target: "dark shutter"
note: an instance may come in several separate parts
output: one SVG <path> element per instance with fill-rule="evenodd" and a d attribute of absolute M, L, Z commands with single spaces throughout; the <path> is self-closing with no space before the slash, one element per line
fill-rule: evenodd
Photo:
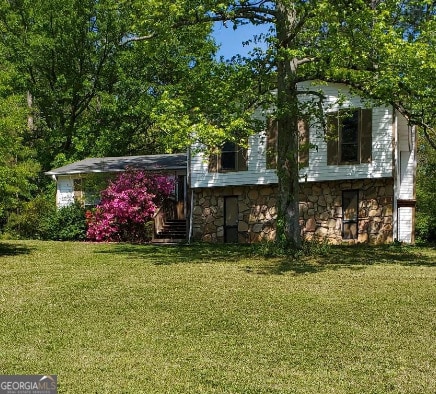
<path fill-rule="evenodd" d="M 360 163 L 370 163 L 372 158 L 372 109 L 361 109 L 361 115 L 360 128 L 361 126 L 360 135 L 360 141 L 361 145 L 360 152 Z"/>
<path fill-rule="evenodd" d="M 310 145 L 309 136 L 309 128 L 308 124 L 305 120 L 301 120 L 298 122 L 299 142 L 299 168 L 303 168 L 309 166 L 309 149 Z"/>
<path fill-rule="evenodd" d="M 278 124 L 276 119 L 268 118 L 267 122 L 266 137 L 267 138 L 266 143 L 266 169 L 277 169 L 277 152 L 278 130 Z"/>
<path fill-rule="evenodd" d="M 339 118 L 338 113 L 334 113 L 327 115 L 327 130 L 326 134 L 327 146 L 327 165 L 336 165 L 339 163 L 338 154 L 338 146 L 339 134 L 338 136 L 339 131 L 338 124 Z"/>
<path fill-rule="evenodd" d="M 237 170 L 240 171 L 247 171 L 248 169 L 248 165 L 247 160 L 248 156 L 248 152 L 247 148 L 239 146 L 238 145 L 237 167 L 238 165 Z"/>
<path fill-rule="evenodd" d="M 219 159 L 219 155 L 215 153 L 213 153 L 209 155 L 208 170 L 210 172 L 217 172 L 218 170 L 218 164 L 220 160 Z"/>

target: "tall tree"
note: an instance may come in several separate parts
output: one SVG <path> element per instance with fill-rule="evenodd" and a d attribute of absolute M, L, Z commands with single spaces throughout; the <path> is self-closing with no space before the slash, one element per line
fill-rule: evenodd
<path fill-rule="evenodd" d="M 268 39 L 271 46 L 265 59 L 257 59 L 257 64 L 264 64 L 268 69 L 265 75 L 276 74 L 276 116 L 278 123 L 278 172 L 280 194 L 279 217 L 279 237 L 283 237 L 290 246 L 300 247 L 300 238 L 298 202 L 299 189 L 298 168 L 298 120 L 319 112 L 308 113 L 307 106 L 302 107 L 298 99 L 303 93 L 298 90 L 298 82 L 310 80 L 318 80 L 345 83 L 363 96 L 382 103 L 391 104 L 409 119 L 411 123 L 424 126 L 426 135 L 430 138 L 434 128 L 434 100 L 431 93 L 434 89 L 435 47 L 435 6 L 433 1 L 401 0 L 340 0 L 333 2 L 325 0 L 257 0 L 205 1 L 200 0 L 185 2 L 185 11 L 173 26 L 214 21 L 230 22 L 236 26 L 246 23 L 258 24 L 267 23 L 272 26 L 272 34 Z M 320 124 L 325 124 L 324 119 L 319 119 Z M 268 90 L 271 86 L 263 84 Z"/>
<path fill-rule="evenodd" d="M 14 79 L 19 78 L 13 66 L 4 60 L 0 62 L 0 183 L 0 223 L 6 219 L 9 212 L 16 210 L 20 207 L 20 200 L 24 198 L 29 198 L 34 188 L 34 183 L 40 169 L 35 157 L 35 152 L 25 144 L 26 139 L 28 135 L 28 121 L 29 113 L 25 97 L 14 92 Z"/>

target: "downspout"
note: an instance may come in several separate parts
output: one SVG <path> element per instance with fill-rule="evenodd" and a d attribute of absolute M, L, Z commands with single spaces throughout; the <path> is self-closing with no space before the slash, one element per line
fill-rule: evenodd
<path fill-rule="evenodd" d="M 393 235 L 394 241 L 398 240 L 398 210 L 397 203 L 399 186 L 398 183 L 400 166 L 398 154 L 398 117 L 394 108 L 393 110 L 393 141 L 392 145 L 393 153 L 393 178 L 394 182 L 393 199 Z"/>
<path fill-rule="evenodd" d="M 193 226 L 192 224 L 193 220 L 193 208 L 194 194 L 192 188 L 191 190 L 191 195 L 190 208 L 189 225 L 188 240 L 188 244 L 190 244 L 191 243 Z"/>

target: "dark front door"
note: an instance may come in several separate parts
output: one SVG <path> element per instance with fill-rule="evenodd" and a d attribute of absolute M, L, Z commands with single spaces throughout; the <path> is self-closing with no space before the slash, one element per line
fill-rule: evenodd
<path fill-rule="evenodd" d="M 225 214 L 224 233 L 225 243 L 238 243 L 238 198 L 234 196 L 225 197 Z"/>

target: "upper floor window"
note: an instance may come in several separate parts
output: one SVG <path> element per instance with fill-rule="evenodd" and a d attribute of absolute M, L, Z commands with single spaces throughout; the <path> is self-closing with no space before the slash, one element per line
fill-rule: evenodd
<path fill-rule="evenodd" d="M 368 163 L 371 162 L 372 148 L 372 109 L 356 109 L 354 110 L 342 110 L 328 115 L 327 122 L 327 165 Z"/>
<path fill-rule="evenodd" d="M 238 145 L 233 142 L 228 141 L 223 144 L 223 146 L 221 152 L 220 162 L 222 171 L 233 171 L 237 169 L 238 168 L 237 163 L 238 153 L 237 155 L 238 149 Z"/>
<path fill-rule="evenodd" d="M 214 154 L 210 155 L 208 168 L 210 172 L 222 172 L 241 171 L 245 171 L 248 169 L 247 164 L 247 149 L 231 141 L 226 141 L 222 146 L 219 152 Z"/>

